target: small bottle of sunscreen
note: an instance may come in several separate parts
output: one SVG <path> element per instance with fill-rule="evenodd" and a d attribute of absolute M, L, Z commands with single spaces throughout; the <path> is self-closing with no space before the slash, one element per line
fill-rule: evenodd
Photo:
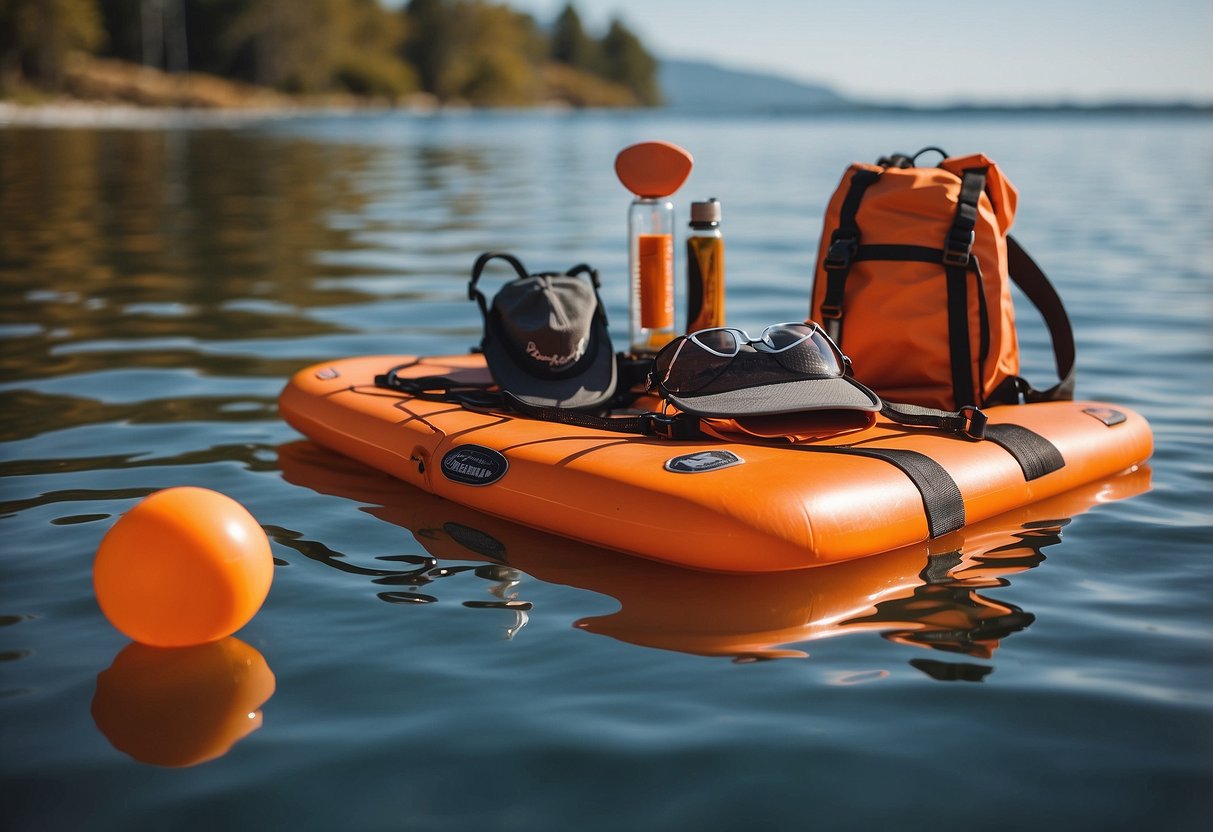
<path fill-rule="evenodd" d="M 720 226 L 721 206 L 717 199 L 712 198 L 705 202 L 692 202 L 691 207 L 689 229 L 686 245 L 687 251 L 687 319 L 686 332 L 691 333 L 702 329 L 725 326 L 724 240 Z"/>

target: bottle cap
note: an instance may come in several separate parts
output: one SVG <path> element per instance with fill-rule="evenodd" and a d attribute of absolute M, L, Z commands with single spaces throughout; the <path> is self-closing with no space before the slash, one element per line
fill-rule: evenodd
<path fill-rule="evenodd" d="M 715 198 L 711 198 L 707 201 L 691 202 L 690 221 L 694 224 L 700 224 L 719 223 L 721 220 L 721 206 L 719 201 Z"/>
<path fill-rule="evenodd" d="M 632 145 L 619 152 L 615 164 L 615 170 L 620 180 L 629 191 L 643 198 L 660 198 L 674 193 L 685 181 L 691 172 L 693 161 L 691 154 L 679 146 L 664 141 L 649 141 Z"/>

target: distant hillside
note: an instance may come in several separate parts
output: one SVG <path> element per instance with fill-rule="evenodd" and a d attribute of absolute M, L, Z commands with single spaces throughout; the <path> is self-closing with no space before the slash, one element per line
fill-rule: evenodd
<path fill-rule="evenodd" d="M 685 112 L 795 112 L 852 108 L 855 104 L 830 88 L 755 72 L 731 69 L 705 62 L 678 60 L 661 60 L 658 76 L 665 104 L 669 109 Z"/>
<path fill-rule="evenodd" d="M 823 113 L 841 111 L 853 112 L 986 114 L 1005 113 L 1034 114 L 1186 115 L 1205 118 L 1213 116 L 1213 102 L 1127 100 L 1088 104 L 1063 101 L 1017 104 L 959 102 L 944 104 L 925 104 L 891 101 L 879 101 L 848 98 L 827 86 L 800 82 L 758 72 L 731 69 L 707 62 L 679 60 L 661 60 L 657 74 L 666 107 L 677 112 L 700 113 Z"/>

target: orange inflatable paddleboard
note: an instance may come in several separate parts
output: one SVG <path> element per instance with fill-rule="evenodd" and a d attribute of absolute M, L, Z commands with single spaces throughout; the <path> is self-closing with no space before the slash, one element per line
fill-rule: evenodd
<path fill-rule="evenodd" d="M 450 375 L 473 384 L 491 381 L 481 355 L 447 357 L 371 356 L 327 362 L 297 372 L 280 396 L 280 411 L 291 425 L 317 443 L 451 501 L 557 535 L 667 563 L 713 571 L 747 573 L 787 571 L 850 560 L 926 541 L 940 534 L 930 515 L 932 497 L 903 465 L 890 464 L 887 458 L 897 454 L 930 461 L 956 494 L 946 531 L 973 524 L 1136 467 L 1150 457 L 1153 437 L 1145 419 L 1125 407 L 1092 402 L 1053 402 L 988 409 L 990 426 L 1014 425 L 1048 441 L 1065 463 L 1054 471 L 1029 477 L 1020 461 L 997 442 L 968 440 L 934 430 L 906 428 L 881 419 L 869 429 L 795 447 L 712 440 L 674 441 L 467 409 L 453 403 L 424 400 L 374 385 L 374 377 L 402 364 L 401 376 Z"/>

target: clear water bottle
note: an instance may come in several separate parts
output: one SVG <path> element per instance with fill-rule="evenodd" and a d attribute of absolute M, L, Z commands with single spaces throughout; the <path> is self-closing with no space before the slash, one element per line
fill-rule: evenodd
<path fill-rule="evenodd" d="M 633 353 L 643 355 L 654 353 L 675 337 L 674 284 L 674 205 L 663 197 L 638 197 L 630 205 L 628 222 L 631 287 L 629 310 L 630 334 L 630 348 Z"/>

